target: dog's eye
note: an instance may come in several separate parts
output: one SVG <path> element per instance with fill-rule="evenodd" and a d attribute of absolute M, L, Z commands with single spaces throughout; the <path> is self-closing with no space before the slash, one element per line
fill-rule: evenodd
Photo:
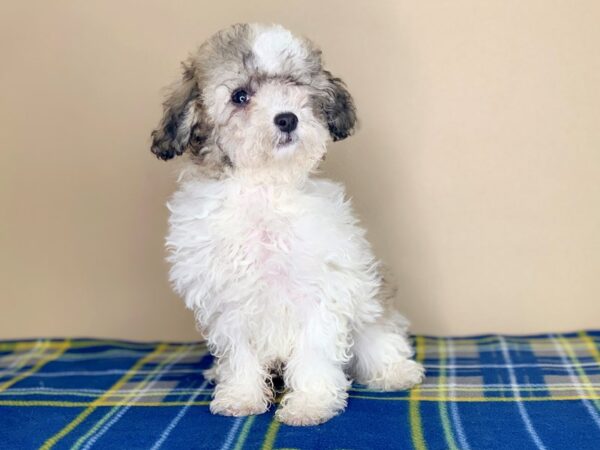
<path fill-rule="evenodd" d="M 242 105 L 248 102 L 250 98 L 249 94 L 243 89 L 238 89 L 233 92 L 233 93 L 231 98 L 234 103 Z"/>

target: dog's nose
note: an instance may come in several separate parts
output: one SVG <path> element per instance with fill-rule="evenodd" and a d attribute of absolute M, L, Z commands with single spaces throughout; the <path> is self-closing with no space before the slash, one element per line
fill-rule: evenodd
<path fill-rule="evenodd" d="M 274 123 L 281 131 L 286 132 L 291 132 L 297 128 L 298 119 L 296 115 L 290 112 L 285 112 L 276 115 L 274 119 Z"/>

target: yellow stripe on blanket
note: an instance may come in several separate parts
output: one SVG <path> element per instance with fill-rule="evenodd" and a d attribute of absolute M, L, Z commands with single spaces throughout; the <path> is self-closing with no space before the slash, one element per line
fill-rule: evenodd
<path fill-rule="evenodd" d="M 39 450 L 47 450 L 51 448 L 58 442 L 74 429 L 100 406 L 105 405 L 104 401 L 129 381 L 136 374 L 138 370 L 164 352 L 169 346 L 163 343 L 158 346 L 155 351 L 138 360 L 134 366 L 124 374 L 122 378 L 117 381 L 107 392 L 88 406 L 88 407 L 56 434 L 45 441 Z"/>

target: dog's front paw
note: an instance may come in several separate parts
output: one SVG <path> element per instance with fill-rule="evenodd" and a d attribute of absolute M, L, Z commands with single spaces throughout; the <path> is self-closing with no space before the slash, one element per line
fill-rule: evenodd
<path fill-rule="evenodd" d="M 409 359 L 405 359 L 389 365 L 380 373 L 366 382 L 368 388 L 386 391 L 403 390 L 408 389 L 422 382 L 425 375 L 425 369 L 421 364 Z"/>
<path fill-rule="evenodd" d="M 277 420 L 285 424 L 293 426 L 304 426 L 317 425 L 325 422 L 341 412 L 345 408 L 347 394 L 344 392 L 333 399 L 328 396 L 323 397 L 317 394 L 312 394 L 297 392 L 290 392 L 284 398 L 280 406 L 275 415 Z"/>
<path fill-rule="evenodd" d="M 228 416 L 236 416 L 234 417 L 262 414 L 268 410 L 267 406 L 263 403 L 255 403 L 243 401 L 244 400 L 233 401 L 217 399 L 213 399 L 210 404 L 210 410 L 212 414 Z"/>
<path fill-rule="evenodd" d="M 210 404 L 210 413 L 227 416 L 244 416 L 261 414 L 267 411 L 269 404 L 268 398 L 262 392 L 250 391 L 244 392 L 238 389 L 233 389 L 221 388 L 217 386 L 214 397 Z"/>

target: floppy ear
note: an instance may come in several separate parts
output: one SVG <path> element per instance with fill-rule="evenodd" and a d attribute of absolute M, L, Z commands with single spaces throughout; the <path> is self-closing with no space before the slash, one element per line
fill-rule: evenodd
<path fill-rule="evenodd" d="M 325 96 L 321 105 L 323 114 L 328 126 L 329 131 L 334 141 L 342 140 L 351 135 L 354 131 L 357 119 L 354 102 L 343 81 L 339 78 L 334 77 L 329 71 L 322 71 L 328 80 L 324 92 Z"/>
<path fill-rule="evenodd" d="M 199 89 L 193 75 L 192 70 L 184 65 L 183 79 L 173 85 L 169 94 L 163 105 L 163 116 L 158 126 L 152 133 L 152 145 L 151 150 L 159 159 L 168 160 L 183 153 L 189 145 L 197 141 L 202 141 L 207 138 L 198 135 L 198 106 L 200 95 Z M 190 143 L 191 137 L 194 142 Z"/>

